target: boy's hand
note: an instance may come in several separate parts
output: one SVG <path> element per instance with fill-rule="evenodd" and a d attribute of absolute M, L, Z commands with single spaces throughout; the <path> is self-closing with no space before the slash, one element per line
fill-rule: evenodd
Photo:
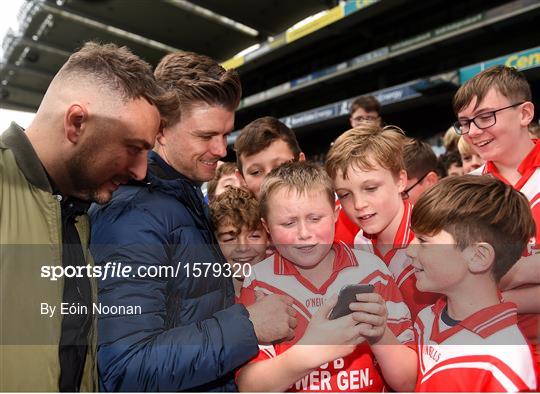
<path fill-rule="evenodd" d="M 352 318 L 352 314 L 333 320 L 329 320 L 328 316 L 337 302 L 338 296 L 334 295 L 313 315 L 309 324 L 302 338 L 298 341 L 297 345 L 305 345 L 306 357 L 312 364 L 314 368 L 341 357 L 344 357 L 352 353 L 357 345 L 365 340 L 360 334 L 360 328 L 356 321 Z"/>
<path fill-rule="evenodd" d="M 292 297 L 273 294 L 272 295 L 262 296 L 257 295 L 257 301 L 246 308 L 249 313 L 249 317 L 253 325 L 259 344 L 270 344 L 277 341 L 285 339 L 289 340 L 294 337 L 294 329 L 297 327 L 296 312 L 292 306 Z"/>
<path fill-rule="evenodd" d="M 354 312 L 350 315 L 358 324 L 360 335 L 366 338 L 371 345 L 376 344 L 382 337 L 386 329 L 387 319 L 388 314 L 385 301 L 380 294 L 374 293 L 356 294 L 357 302 L 351 303 L 349 307 Z"/>

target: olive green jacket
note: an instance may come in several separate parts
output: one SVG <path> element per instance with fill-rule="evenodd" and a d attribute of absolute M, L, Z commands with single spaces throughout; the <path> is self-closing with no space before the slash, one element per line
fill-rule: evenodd
<path fill-rule="evenodd" d="M 62 266 L 62 234 L 60 196 L 53 195 L 50 183 L 42 165 L 22 128 L 12 122 L 8 130 L 0 135 L 0 391 L 57 391 L 60 373 L 59 351 L 62 317 L 60 310 L 63 294 L 63 278 L 53 281 L 42 276 L 42 266 Z M 96 329 L 94 320 L 91 330 L 85 368 L 80 391 L 97 391 L 96 344 Z M 88 250 L 89 234 L 89 218 L 85 215 L 77 218 L 76 228 L 79 234 L 87 262 L 93 264 Z M 43 303 L 57 307 L 52 317 L 48 314 L 44 314 Z M 95 302 L 97 293 L 95 280 L 91 280 L 93 302 Z"/>

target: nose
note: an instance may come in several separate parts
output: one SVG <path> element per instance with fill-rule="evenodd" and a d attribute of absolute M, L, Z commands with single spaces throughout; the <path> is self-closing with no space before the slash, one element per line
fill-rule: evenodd
<path fill-rule="evenodd" d="M 136 180 L 142 180 L 145 178 L 147 171 L 147 156 L 148 155 L 140 153 L 142 154 L 137 155 L 129 169 L 130 175 L 130 177 Z"/>
<path fill-rule="evenodd" d="M 359 196 L 354 196 L 353 194 L 353 198 L 354 208 L 356 211 L 360 211 L 368 206 L 365 200 Z"/>
<path fill-rule="evenodd" d="M 310 238 L 310 233 L 309 229 L 307 225 L 304 221 L 299 221 L 298 224 L 298 239 L 301 240 L 305 240 Z"/>
<path fill-rule="evenodd" d="M 227 154 L 227 141 L 226 137 L 220 136 L 216 136 L 213 141 L 211 148 L 211 152 L 214 156 L 222 158 L 226 156 Z"/>
<path fill-rule="evenodd" d="M 478 135 L 480 135 L 483 131 L 482 129 L 478 128 L 474 122 L 471 122 L 469 125 L 469 130 L 468 135 L 471 137 Z"/>
<path fill-rule="evenodd" d="M 249 246 L 247 240 L 246 241 L 245 237 L 239 237 L 238 239 L 238 243 L 237 243 L 235 248 L 237 252 L 246 252 L 249 248 Z"/>
<path fill-rule="evenodd" d="M 417 249 L 418 245 L 418 241 L 416 237 L 415 236 L 409 245 L 406 250 L 406 255 L 409 257 L 414 259 L 416 256 Z"/>

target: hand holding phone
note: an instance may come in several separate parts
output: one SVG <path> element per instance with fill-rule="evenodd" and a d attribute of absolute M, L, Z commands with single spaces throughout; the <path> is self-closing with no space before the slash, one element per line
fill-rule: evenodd
<path fill-rule="evenodd" d="M 357 294 L 366 293 L 373 293 L 374 289 L 374 285 L 364 284 L 357 284 L 355 285 L 351 285 L 345 286 L 341 289 L 339 294 L 337 303 L 330 314 L 329 319 L 333 320 L 344 316 L 352 313 L 349 307 L 350 303 L 357 302 L 356 297 Z"/>

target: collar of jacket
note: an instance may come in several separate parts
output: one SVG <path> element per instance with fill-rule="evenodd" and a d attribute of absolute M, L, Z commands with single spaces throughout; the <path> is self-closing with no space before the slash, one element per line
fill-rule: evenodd
<path fill-rule="evenodd" d="M 10 126 L 0 137 L 0 143 L 11 150 L 20 169 L 23 173 L 27 180 L 35 186 L 47 192 L 53 193 L 52 187 L 50 183 L 45 170 L 32 145 L 26 135 L 23 128 L 13 121 Z"/>
<path fill-rule="evenodd" d="M 150 191 L 155 190 L 159 190 L 167 194 L 172 195 L 177 199 L 192 208 L 199 217 L 205 215 L 204 203 L 196 191 L 198 187 L 200 191 L 200 185 L 195 183 L 168 164 L 155 152 L 151 151 L 148 156 L 148 171 L 146 179 L 146 185 Z"/>

